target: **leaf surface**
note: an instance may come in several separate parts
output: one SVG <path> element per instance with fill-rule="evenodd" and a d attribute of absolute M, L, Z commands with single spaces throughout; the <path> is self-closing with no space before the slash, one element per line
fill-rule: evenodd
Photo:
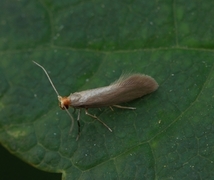
<path fill-rule="evenodd" d="M 213 15 L 212 7 L 213 3 L 209 1 L 203 3 L 186 1 L 92 1 L 25 1 L 4 1 L 0 13 L 0 55 L 1 59 L 0 66 L 0 143 L 18 157 L 35 167 L 45 171 L 62 173 L 62 178 L 66 180 L 71 179 L 142 179 L 209 179 L 214 176 L 213 169 L 214 154 L 213 105 L 213 80 L 214 76 L 213 65 L 213 23 L 210 19 Z M 89 109 L 90 114 L 95 114 L 113 129 L 112 133 L 97 121 L 85 115 L 83 110 L 80 117 L 81 133 L 79 141 L 75 141 L 77 134 L 77 122 L 70 134 L 71 121 L 65 111 L 59 109 L 56 95 L 43 71 L 32 63 L 32 59 L 46 68 L 60 94 L 65 97 L 74 92 L 105 86 L 115 81 L 124 73 L 136 72 L 149 75 L 156 79 L 159 84 L 159 88 L 156 92 L 134 101 L 125 103 L 126 106 L 134 106 L 136 110 L 114 109 L 114 111 L 107 107 L 100 109 Z M 70 110 L 76 121 L 78 114 Z"/>

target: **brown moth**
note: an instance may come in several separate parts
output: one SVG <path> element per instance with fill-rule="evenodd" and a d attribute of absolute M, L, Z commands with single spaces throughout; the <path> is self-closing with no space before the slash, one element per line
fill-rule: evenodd
<path fill-rule="evenodd" d="M 122 76 L 115 82 L 108 86 L 93 89 L 72 93 L 68 97 L 64 97 L 60 96 L 44 67 L 34 61 L 33 62 L 38 66 L 43 69 L 49 80 L 58 97 L 60 109 L 65 109 L 68 114 L 72 120 L 71 131 L 73 128 L 73 122 L 74 122 L 73 118 L 67 109 L 70 107 L 77 109 L 79 109 L 78 114 L 77 123 L 78 121 L 78 134 L 77 139 L 79 138 L 80 132 L 80 125 L 79 121 L 80 117 L 80 109 L 85 109 L 85 113 L 90 116 L 94 118 L 100 122 L 107 128 L 112 132 L 111 128 L 110 128 L 102 121 L 96 116 L 88 113 L 88 108 L 98 108 L 107 106 L 128 109 L 137 109 L 133 107 L 120 106 L 119 104 L 123 103 L 139 98 L 156 90 L 158 86 L 157 82 L 151 77 L 146 75 L 140 74 L 134 74 L 130 75 Z"/>

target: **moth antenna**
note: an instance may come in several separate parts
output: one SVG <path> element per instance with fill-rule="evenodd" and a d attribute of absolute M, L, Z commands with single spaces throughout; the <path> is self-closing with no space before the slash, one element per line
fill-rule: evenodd
<path fill-rule="evenodd" d="M 45 73 L 49 81 L 52 86 L 58 97 L 58 98 L 61 97 L 55 87 L 50 77 L 47 72 L 43 66 L 34 61 L 32 62 L 34 63 L 42 69 Z"/>
<path fill-rule="evenodd" d="M 31 61 L 34 63 L 42 69 L 45 73 L 49 81 L 57 95 L 59 102 L 61 99 L 61 97 L 55 87 L 50 77 L 47 72 L 43 66 L 34 61 Z M 64 108 L 71 119 L 72 120 L 72 124 L 70 129 L 70 133 L 73 129 L 74 123 L 74 118 L 73 117 L 69 112 L 65 106 L 63 105 Z"/>
<path fill-rule="evenodd" d="M 67 113 L 68 114 L 72 121 L 70 129 L 69 133 L 70 132 L 71 133 L 73 129 L 74 123 L 74 119 L 72 115 L 70 113 L 64 105 L 64 107 Z"/>

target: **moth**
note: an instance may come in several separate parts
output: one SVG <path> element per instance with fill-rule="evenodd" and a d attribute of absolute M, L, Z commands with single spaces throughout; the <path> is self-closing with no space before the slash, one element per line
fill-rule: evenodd
<path fill-rule="evenodd" d="M 59 103 L 60 108 L 66 111 L 72 120 L 71 131 L 73 128 L 74 120 L 71 114 L 69 113 L 68 108 L 71 107 L 79 110 L 77 120 L 78 126 L 78 130 L 77 141 L 80 135 L 80 122 L 79 124 L 80 116 L 80 110 L 85 108 L 85 114 L 97 120 L 105 126 L 108 130 L 112 132 L 112 129 L 106 124 L 102 121 L 96 116 L 89 113 L 88 110 L 90 108 L 98 108 L 107 106 L 128 109 L 137 109 L 133 107 L 129 107 L 118 105 L 126 102 L 136 99 L 153 92 L 158 89 L 158 83 L 151 77 L 147 75 L 141 74 L 136 74 L 121 76 L 119 79 L 108 86 L 93 89 L 72 93 L 69 96 L 65 97 L 60 96 L 53 83 L 47 72 L 44 67 L 37 63 L 38 62 L 33 61 L 36 65 L 42 68 L 50 82 L 57 95 Z"/>

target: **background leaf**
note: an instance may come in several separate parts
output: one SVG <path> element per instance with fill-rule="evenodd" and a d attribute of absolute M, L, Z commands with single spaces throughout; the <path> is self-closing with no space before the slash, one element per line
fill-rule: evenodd
<path fill-rule="evenodd" d="M 92 1 L 51 1 L 47 0 L 33 1 L 23 1 L 4 0 L 1 7 L 0 26 L 0 54 L 1 58 L 0 71 L 0 98 L 0 143 L 13 154 L 29 164 L 44 171 L 62 173 L 63 179 L 128 179 L 132 178 L 143 179 L 209 179 L 213 176 L 214 140 L 213 121 L 213 57 L 213 21 L 209 18 L 213 17 L 212 2 L 188 1 Z M 69 134 L 71 122 L 67 114 L 58 108 L 56 95 L 42 70 L 33 64 L 32 60 L 42 64 L 49 73 L 61 95 L 68 95 L 72 92 L 108 85 L 118 78 L 123 72 L 136 72 L 148 74 L 155 78 L 160 85 L 159 90 L 140 99 L 124 104 L 138 108 L 134 111 L 117 109 L 112 112 L 109 108 L 100 109 L 90 109 L 91 113 L 95 114 L 113 129 L 112 134 L 99 123 L 81 113 L 81 125 L 82 133 L 80 139 L 76 143 L 77 127 L 76 123 L 73 132 Z M 74 114 L 75 120 L 78 115 Z"/>

